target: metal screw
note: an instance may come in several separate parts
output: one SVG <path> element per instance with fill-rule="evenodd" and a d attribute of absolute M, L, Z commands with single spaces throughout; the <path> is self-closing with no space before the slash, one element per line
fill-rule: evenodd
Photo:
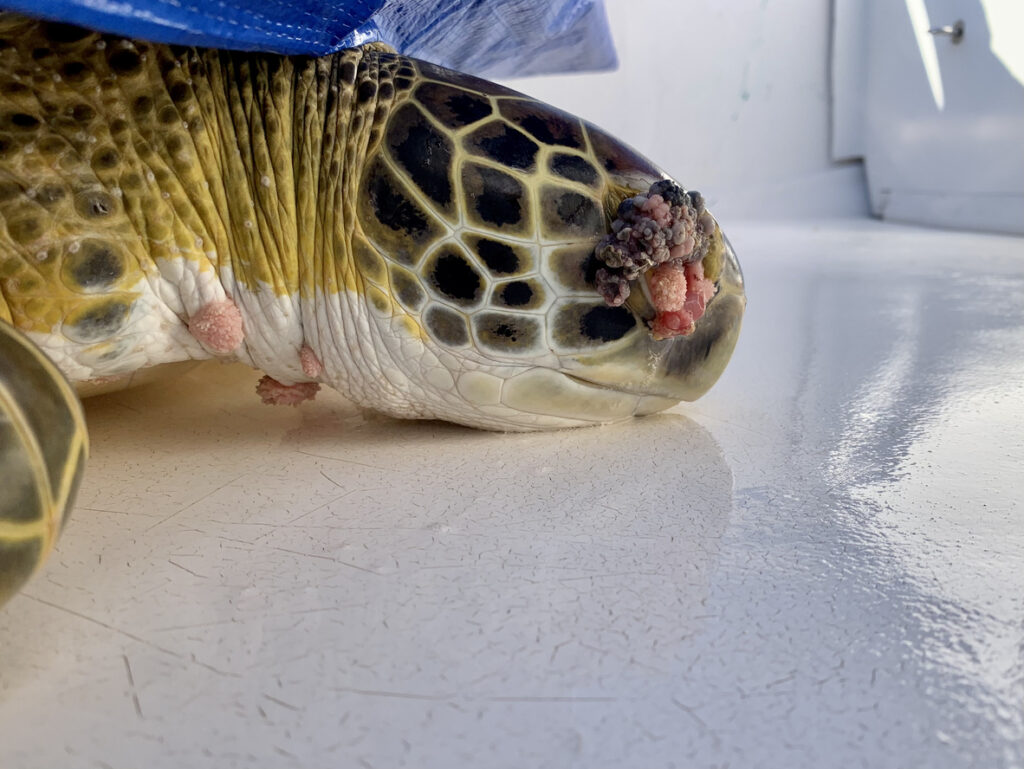
<path fill-rule="evenodd" d="M 958 20 L 952 26 L 948 25 L 940 27 L 936 27 L 928 30 L 929 33 L 936 36 L 941 35 L 946 35 L 950 37 L 953 44 L 959 44 L 963 39 L 965 28 L 963 20 Z"/>

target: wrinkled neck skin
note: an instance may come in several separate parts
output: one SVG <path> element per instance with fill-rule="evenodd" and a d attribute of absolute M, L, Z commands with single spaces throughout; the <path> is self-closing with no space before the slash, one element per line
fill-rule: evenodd
<path fill-rule="evenodd" d="M 373 320 L 353 253 L 352 236 L 357 227 L 354 202 L 362 164 L 371 143 L 377 141 L 390 105 L 376 98 L 381 78 L 377 57 L 356 49 L 317 59 L 266 59 L 271 63 L 253 73 L 252 65 L 237 67 L 238 54 L 218 54 L 225 67 L 225 93 L 234 136 L 225 131 L 221 156 L 224 166 L 214 173 L 241 183 L 224 198 L 233 243 L 217 255 L 215 268 L 225 292 L 241 310 L 246 339 L 236 356 L 284 384 L 317 380 L 336 388 L 356 402 L 411 416 L 403 407 L 407 382 L 394 361 L 385 358 L 390 347 L 381 338 L 381 325 Z M 303 347 L 311 351 L 323 368 L 314 375 L 303 363 Z M 236 77 L 241 86 L 227 87 Z"/>
<path fill-rule="evenodd" d="M 401 418 L 437 418 L 466 421 L 461 399 L 455 390 L 454 358 L 438 348 L 389 296 L 366 281 L 366 274 L 377 275 L 383 264 L 362 232 L 357 209 L 363 166 L 377 145 L 396 98 L 395 70 L 373 45 L 318 59 L 274 59 L 267 70 L 270 85 L 246 72 L 228 71 L 226 80 L 266 89 L 253 95 L 225 88 L 235 136 L 224 140 L 222 177 L 243 181 L 238 195 L 229 193 L 225 202 L 234 243 L 219 254 L 214 267 L 226 294 L 241 310 L 246 339 L 235 355 L 286 386 L 315 380 L 335 389 L 359 405 Z M 502 421 L 479 417 L 473 424 L 500 429 L 518 429 Z M 223 54 L 220 59 L 233 63 L 236 55 Z"/>
<path fill-rule="evenodd" d="M 202 77 L 192 80 L 213 147 L 214 164 L 201 164 L 205 182 L 187 194 L 194 206 L 211 205 L 220 215 L 218 225 L 189 233 L 206 246 L 196 272 L 187 268 L 178 273 L 161 266 L 162 276 L 172 279 L 187 320 L 218 295 L 218 287 L 241 311 L 244 336 L 241 346 L 230 355 L 285 384 L 320 380 L 356 402 L 401 416 L 424 416 L 407 405 L 410 384 L 390 352 L 386 323 L 374 322 L 353 252 L 352 236 L 358 227 L 354 204 L 362 163 L 391 107 L 377 95 L 383 77 L 377 57 L 364 47 L 317 59 L 252 55 L 210 51 L 188 52 L 178 57 L 184 67 L 197 66 Z M 218 282 L 198 294 L 207 262 Z M 210 357 L 206 349 L 190 352 L 192 358 Z M 312 371 L 308 364 L 310 352 L 317 364 Z"/>

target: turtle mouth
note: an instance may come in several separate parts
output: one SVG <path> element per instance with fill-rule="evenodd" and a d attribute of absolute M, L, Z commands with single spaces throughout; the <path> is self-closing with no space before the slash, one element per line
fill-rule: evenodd
<path fill-rule="evenodd" d="M 562 371 L 562 374 L 577 387 L 598 393 L 633 396 L 638 399 L 633 414 L 639 416 L 655 413 L 673 407 L 679 403 L 679 398 L 655 394 L 641 390 L 621 387 L 606 383 L 598 382 Z"/>

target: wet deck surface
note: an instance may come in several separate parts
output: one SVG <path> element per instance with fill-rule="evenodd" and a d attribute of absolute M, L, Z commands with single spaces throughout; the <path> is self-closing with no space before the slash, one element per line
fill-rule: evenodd
<path fill-rule="evenodd" d="M 48 568 L 0 613 L 0 765 L 14 767 L 401 767 L 1022 766 L 1024 758 L 1024 240 L 853 222 L 792 226 L 734 225 L 729 234 L 745 268 L 750 302 L 744 331 L 730 369 L 706 398 L 662 415 L 603 428 L 524 436 L 499 436 L 436 423 L 406 423 L 363 414 L 329 394 L 300 409 L 264 408 L 251 391 L 258 374 L 234 367 L 206 366 L 175 381 L 94 399 L 87 406 L 94 453 L 73 517 Z"/>

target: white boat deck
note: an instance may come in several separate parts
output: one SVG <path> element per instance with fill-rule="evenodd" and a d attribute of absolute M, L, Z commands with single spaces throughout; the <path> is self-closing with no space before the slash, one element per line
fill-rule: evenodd
<path fill-rule="evenodd" d="M 666 767 L 1021 767 L 1024 754 L 1024 240 L 847 220 L 727 228 L 747 275 L 749 308 L 739 347 L 721 382 L 705 398 L 662 415 L 601 428 L 525 436 L 488 434 L 437 423 L 408 423 L 360 413 L 332 393 L 298 409 L 264 407 L 252 392 L 257 372 L 209 365 L 174 381 L 94 399 L 86 405 L 94 450 L 75 511 L 51 563 L 0 614 L 0 767 L 472 767 L 645 768 Z"/>

